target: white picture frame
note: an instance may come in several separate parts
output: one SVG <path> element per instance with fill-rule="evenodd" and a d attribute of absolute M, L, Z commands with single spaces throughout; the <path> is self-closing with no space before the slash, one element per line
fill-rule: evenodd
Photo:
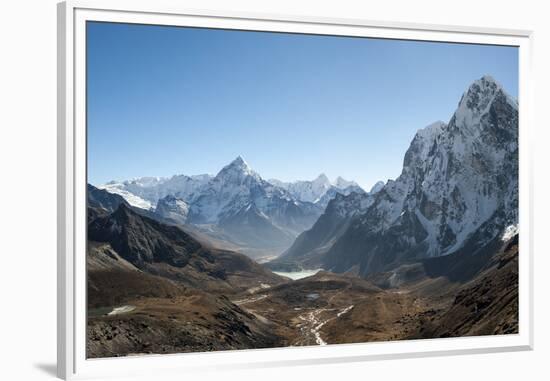
<path fill-rule="evenodd" d="M 75 379 L 108 376 L 157 374 L 161 372 L 179 372 L 195 368 L 245 366 L 250 367 L 369 360 L 527 350 L 533 349 L 533 213 L 532 209 L 533 191 L 532 180 L 533 112 L 531 56 L 532 32 L 523 30 L 491 29 L 480 27 L 415 24 L 346 19 L 238 13 L 223 11 L 206 11 L 188 10 L 174 6 L 159 5 L 149 1 L 113 2 L 83 0 L 62 2 L 58 7 L 58 376 L 65 379 Z M 85 359 L 86 315 L 85 305 L 86 189 L 86 139 L 85 24 L 87 20 L 219 28 L 404 39 L 506 45 L 519 46 L 519 113 L 520 171 L 519 178 L 520 196 L 521 254 L 519 258 L 519 335 L 471 337 L 333 345 L 319 347 L 295 347 L 203 353 L 189 353 L 104 359 Z"/>

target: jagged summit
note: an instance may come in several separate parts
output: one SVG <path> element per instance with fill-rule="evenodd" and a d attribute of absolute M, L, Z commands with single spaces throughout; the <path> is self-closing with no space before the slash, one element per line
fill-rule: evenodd
<path fill-rule="evenodd" d="M 232 162 L 231 164 L 236 165 L 248 167 L 248 164 L 241 155 L 238 155 Z"/>
<path fill-rule="evenodd" d="M 316 204 L 322 208 L 326 207 L 326 204 L 338 193 L 348 194 L 354 191 L 361 193 L 365 191 L 355 182 L 346 180 L 339 175 L 333 183 L 326 174 L 322 173 L 312 180 L 302 180 L 290 182 L 285 182 L 270 178 L 269 182 L 274 185 L 287 191 L 294 199 L 304 202 L 310 202 Z"/>
<path fill-rule="evenodd" d="M 247 163 L 241 155 L 238 155 L 233 161 L 228 164 L 225 168 L 230 167 L 235 168 L 239 168 L 245 170 L 252 170 L 248 163 Z"/>
<path fill-rule="evenodd" d="M 473 82 L 464 94 L 459 103 L 459 107 L 464 104 L 468 109 L 479 111 L 485 109 L 490 101 L 493 99 L 497 92 L 501 91 L 502 89 L 501 85 L 496 82 L 491 76 L 483 76 L 482 78 Z"/>
<path fill-rule="evenodd" d="M 335 181 L 334 184 L 337 188 L 343 189 L 348 187 L 351 186 L 358 186 L 358 184 L 354 181 L 349 181 L 340 176 L 338 176 Z"/>
<path fill-rule="evenodd" d="M 494 102 L 505 101 L 510 104 L 513 108 L 517 109 L 517 101 L 505 91 L 501 84 L 489 75 L 484 75 L 479 79 L 474 81 L 463 94 L 460 100 L 457 108 L 449 124 L 453 124 L 454 127 L 470 126 L 478 124 L 482 116 L 487 113 Z M 449 125 L 445 122 L 438 120 L 417 131 L 415 139 L 427 140 L 431 142 Z"/>
<path fill-rule="evenodd" d="M 314 181 L 314 182 L 321 183 L 330 183 L 330 181 L 328 177 L 323 173 L 321 173 Z"/>
<path fill-rule="evenodd" d="M 240 154 L 230 163 L 221 169 L 219 173 L 217 174 L 216 178 L 227 177 L 237 177 L 239 178 L 251 176 L 260 179 L 260 177 L 248 164 Z"/>
<path fill-rule="evenodd" d="M 459 127 L 466 125 L 478 125 L 481 117 L 488 112 L 492 104 L 496 102 L 505 102 L 517 110 L 518 105 L 517 100 L 510 96 L 494 78 L 488 75 L 486 75 L 481 78 L 473 82 L 464 93 L 459 103 L 453 118 L 456 126 Z"/>

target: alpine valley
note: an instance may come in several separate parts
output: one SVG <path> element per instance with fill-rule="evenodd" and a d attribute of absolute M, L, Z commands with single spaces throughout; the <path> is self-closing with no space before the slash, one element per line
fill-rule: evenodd
<path fill-rule="evenodd" d="M 448 122 L 436 122 L 418 131 L 404 154 L 402 173 L 396 179 L 377 183 L 369 190 L 362 189 L 356 182 L 339 177 L 332 182 L 323 174 L 310 181 L 285 182 L 261 177 L 240 155 L 215 175 L 177 175 L 167 178 L 148 177 L 88 186 L 88 238 L 87 261 L 88 302 L 87 357 L 106 357 L 153 353 L 173 353 L 483 335 L 518 333 L 518 104 L 491 76 L 485 76 L 468 86 Z"/>

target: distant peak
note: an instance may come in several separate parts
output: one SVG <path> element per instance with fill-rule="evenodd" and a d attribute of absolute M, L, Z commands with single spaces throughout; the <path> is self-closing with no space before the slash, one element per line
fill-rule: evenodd
<path fill-rule="evenodd" d="M 344 184 L 353 183 L 353 181 L 349 181 L 340 176 L 338 176 L 335 181 L 335 182 L 337 185 L 340 184 Z"/>
<path fill-rule="evenodd" d="M 327 176 L 323 173 L 322 173 L 313 181 L 317 182 L 321 182 L 326 183 L 330 182 Z"/>
<path fill-rule="evenodd" d="M 233 163 L 240 164 L 242 164 L 247 165 L 246 161 L 244 159 L 241 155 L 238 155 L 233 161 Z"/>
<path fill-rule="evenodd" d="M 229 166 L 234 167 L 242 168 L 251 170 L 250 169 L 250 167 L 248 164 L 241 155 L 238 155 L 229 165 Z"/>
<path fill-rule="evenodd" d="M 335 181 L 333 185 L 334 185 L 338 188 L 342 189 L 346 188 L 350 186 L 357 186 L 358 184 L 354 181 L 349 181 L 340 176 L 338 176 Z"/>
<path fill-rule="evenodd" d="M 248 169 L 250 168 L 248 164 L 244 159 L 243 157 L 239 155 L 224 168 L 239 168 Z"/>
<path fill-rule="evenodd" d="M 258 177 L 258 176 L 252 169 L 240 154 L 239 156 L 226 166 L 219 172 L 217 176 L 225 174 L 229 175 L 230 173 L 235 174 L 239 176 L 244 175 L 249 175 L 253 176 Z"/>

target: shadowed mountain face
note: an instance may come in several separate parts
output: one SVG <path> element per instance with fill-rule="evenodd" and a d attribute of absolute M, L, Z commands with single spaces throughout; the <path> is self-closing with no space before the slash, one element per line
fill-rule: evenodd
<path fill-rule="evenodd" d="M 91 223 L 88 231 L 90 240 L 98 242 L 107 242 L 125 259 L 139 268 L 143 267 L 147 264 L 163 262 L 176 267 L 186 267 L 193 254 L 199 252 L 202 248 L 200 244 L 178 228 L 173 226 L 164 225 L 156 221 L 140 216 L 122 203 L 115 212 L 108 216 L 98 218 Z"/>
<path fill-rule="evenodd" d="M 134 206 L 128 203 L 125 198 L 117 194 L 114 194 L 102 189 L 97 188 L 90 184 L 87 184 L 87 219 L 89 222 L 100 216 L 105 216 L 117 210 L 120 205 L 123 205 L 140 215 L 159 220 L 162 222 L 171 222 L 171 221 L 151 211 Z"/>
<path fill-rule="evenodd" d="M 464 94 L 449 124 L 439 122 L 418 131 L 405 156 L 402 174 L 394 181 L 389 181 L 374 195 L 363 195 L 360 202 L 355 195 L 334 198 L 324 213 L 310 230 L 304 232 L 279 260 L 294 261 L 309 264 L 313 256 L 315 265 L 337 272 L 351 271 L 364 275 L 390 269 L 405 261 L 451 254 L 465 247 L 474 253 L 503 234 L 508 226 L 517 224 L 518 154 L 518 105 L 491 77 L 483 77 L 472 85 Z"/>
<path fill-rule="evenodd" d="M 352 193 L 347 196 L 340 194 L 336 195 L 334 202 L 329 203 L 325 211 L 310 230 L 303 233 L 297 237 L 291 248 L 269 264 L 274 270 L 289 263 L 296 262 L 307 268 L 317 268 L 323 265 L 325 256 L 332 246 L 341 236 L 345 234 L 350 225 L 354 216 L 367 208 L 374 200 L 374 195 L 359 193 Z"/>
<path fill-rule="evenodd" d="M 110 193 L 104 190 L 99 189 L 90 184 L 87 184 L 87 205 L 88 203 L 87 212 L 87 220 L 91 221 L 99 216 L 105 215 L 114 211 L 122 204 L 129 205 L 122 196 Z"/>
<path fill-rule="evenodd" d="M 164 224 L 147 217 L 140 215 L 124 204 L 121 204 L 116 211 L 109 215 L 99 217 L 89 223 L 88 236 L 90 241 L 107 244 L 123 259 L 142 271 L 172 279 L 187 285 L 202 289 L 218 288 L 222 289 L 241 288 L 247 288 L 256 285 L 261 281 L 273 284 L 282 280 L 245 256 L 237 253 L 214 249 L 204 245 L 178 227 Z"/>

